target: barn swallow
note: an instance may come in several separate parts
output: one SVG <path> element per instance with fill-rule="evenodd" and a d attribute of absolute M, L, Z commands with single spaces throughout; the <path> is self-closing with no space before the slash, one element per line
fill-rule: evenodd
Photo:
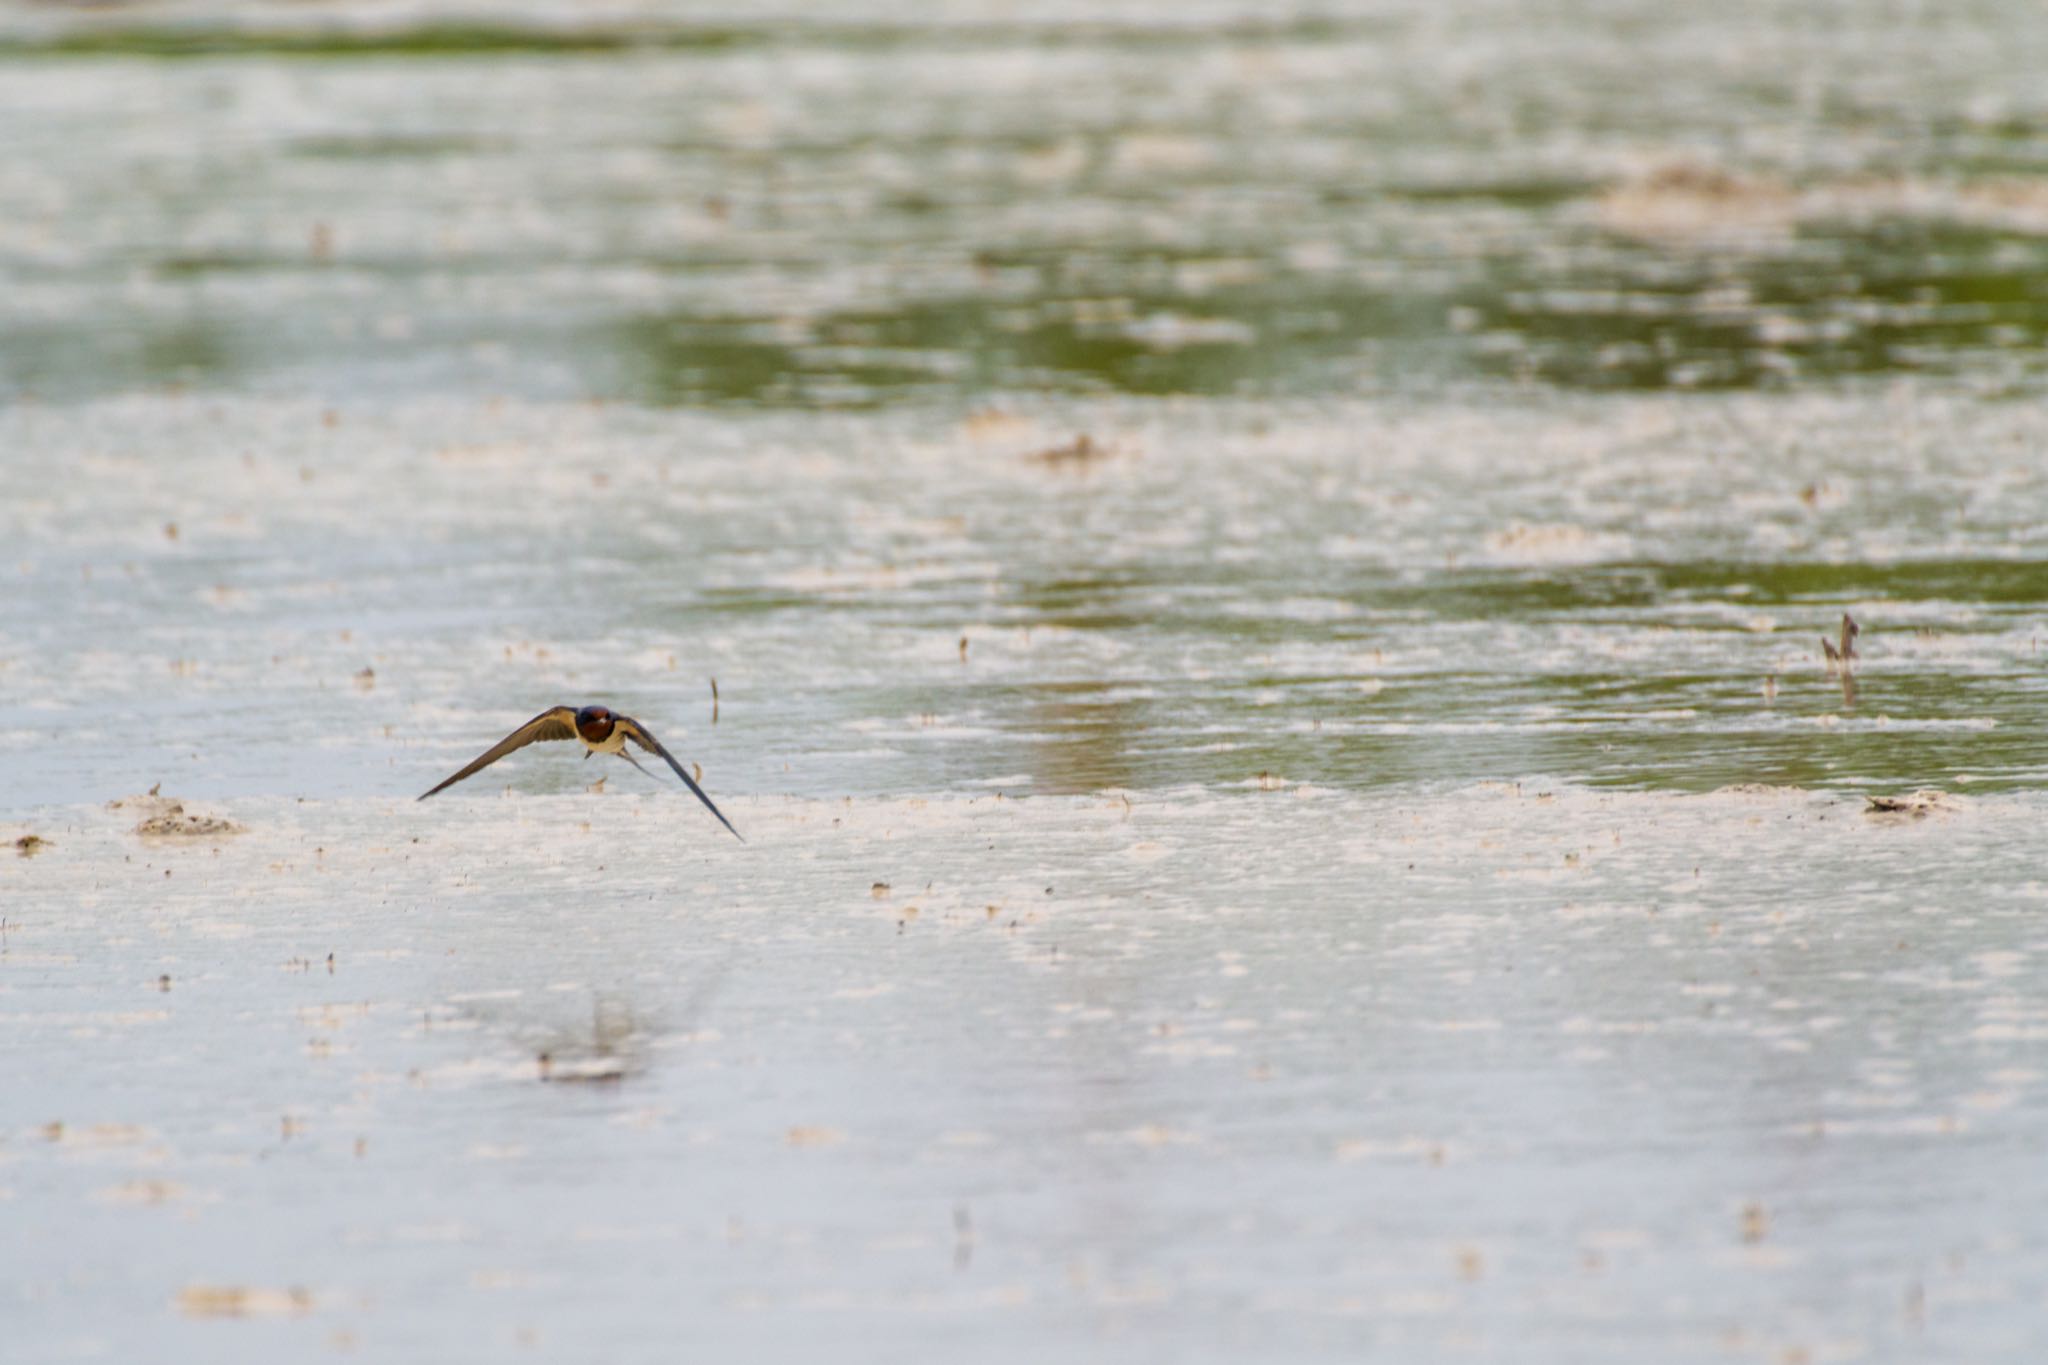
<path fill-rule="evenodd" d="M 418 798 L 422 801 L 511 753 L 534 742 L 580 739 L 588 756 L 599 753 L 620 756 L 644 772 L 648 771 L 624 749 L 628 740 L 665 761 L 720 822 L 738 838 L 738 833 L 706 794 L 661 743 L 640 722 L 599 705 L 586 706 L 579 710 L 563 705 L 548 709 L 516 729 L 486 752 Z"/>

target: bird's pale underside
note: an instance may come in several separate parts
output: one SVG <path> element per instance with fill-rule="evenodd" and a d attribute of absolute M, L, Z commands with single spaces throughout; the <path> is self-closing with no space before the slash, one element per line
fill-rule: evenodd
<path fill-rule="evenodd" d="M 518 749 L 542 741 L 581 740 L 587 755 L 601 753 L 615 755 L 641 766 L 624 747 L 629 742 L 662 759 L 710 811 L 737 839 L 738 833 L 694 779 L 645 726 L 604 706 L 588 706 L 578 709 L 566 706 L 552 707 L 523 724 L 477 758 L 418 798 L 422 801 L 463 780 Z"/>

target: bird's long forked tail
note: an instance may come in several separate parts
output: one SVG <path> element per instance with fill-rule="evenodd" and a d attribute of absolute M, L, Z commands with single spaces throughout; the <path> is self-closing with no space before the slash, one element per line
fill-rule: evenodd
<path fill-rule="evenodd" d="M 698 784 L 671 759 L 671 765 L 689 788 L 729 832 L 743 843 L 747 842 L 727 819 Z"/>
<path fill-rule="evenodd" d="M 640 722 L 622 716 L 619 721 L 629 740 L 664 760 L 689 789 L 734 837 L 744 843 L 744 839 L 701 787 L 665 747 Z"/>

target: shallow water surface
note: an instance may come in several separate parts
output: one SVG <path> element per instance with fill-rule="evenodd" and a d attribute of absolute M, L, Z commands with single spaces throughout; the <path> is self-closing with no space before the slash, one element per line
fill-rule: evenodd
<path fill-rule="evenodd" d="M 2039 798 L 1993 797 L 1917 820 L 1778 789 L 1691 797 L 1501 787 L 1412 795 L 1166 791 L 1097 798 L 727 799 L 750 844 L 721 840 L 674 799 L 610 794 L 457 801 L 224 802 L 247 834 L 180 845 L 136 841 L 118 812 L 48 809 L 37 820 L 53 846 L 7 880 L 34 893 L 5 936 L 5 1034 L 34 1091 L 12 1090 L 0 1183 L 11 1199 L 10 1319 L 38 1355 L 209 1357 L 223 1348 L 484 1360 L 516 1347 L 653 1360 L 689 1348 L 882 1356 L 952 1346 L 1005 1358 L 1331 1356 L 1377 1345 L 1411 1358 L 1778 1359 L 1803 1350 L 1869 1358 L 2022 1358 L 2048 1253 L 2030 1137 L 2041 1125 Z"/>
<path fill-rule="evenodd" d="M 912 18 L 854 4 L 289 6 L 208 2 L 0 10 L 0 1064 L 0 1327 L 13 1360 L 981 1358 L 998 1360 L 2035 1361 L 2045 1335 L 2043 980 L 2048 669 L 2046 21 L 2032 5 L 1552 4 L 937 6 Z M 747 839 L 732 840 L 674 782 L 538 745 L 422 805 L 412 799 L 543 706 L 590 700 L 637 715 L 690 765 Z M 1863 628 L 1848 677 L 1822 659 L 1846 612 Z"/>
<path fill-rule="evenodd" d="M 417 790 L 547 704 L 605 698 L 687 746 L 718 786 L 816 796 L 996 789 L 1014 795 L 1285 779 L 1353 789 L 1545 776 L 1592 784 L 1699 791 L 1747 781 L 1849 789 L 1961 785 L 1982 791 L 2037 789 L 2048 763 L 2040 729 L 2048 510 L 2040 409 L 1905 390 L 1890 395 L 1532 399 L 1518 404 L 1051 404 L 966 414 L 713 416 L 507 404 L 334 409 L 277 401 L 154 399 L 13 412 L 0 426 L 28 496 L 10 507 L 18 596 L 0 652 L 23 707 L 0 732 L 22 791 L 50 801 L 90 800 L 168 780 L 182 794 L 388 795 Z M 562 791 L 591 773 L 533 754 L 475 780 Z M 1819 643 L 1849 611 L 1863 627 L 1850 687 L 1827 669 Z M 1093 434 L 1090 458 L 1066 456 L 1077 428 Z"/>

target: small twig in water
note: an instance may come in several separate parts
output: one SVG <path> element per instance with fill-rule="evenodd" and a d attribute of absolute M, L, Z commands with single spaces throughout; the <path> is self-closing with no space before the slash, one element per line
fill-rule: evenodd
<path fill-rule="evenodd" d="M 1842 617 L 1838 644 L 1822 636 L 1821 643 L 1829 674 L 1847 670 L 1860 657 L 1855 648 L 1854 642 L 1861 629 L 1850 614 L 1845 612 Z"/>

